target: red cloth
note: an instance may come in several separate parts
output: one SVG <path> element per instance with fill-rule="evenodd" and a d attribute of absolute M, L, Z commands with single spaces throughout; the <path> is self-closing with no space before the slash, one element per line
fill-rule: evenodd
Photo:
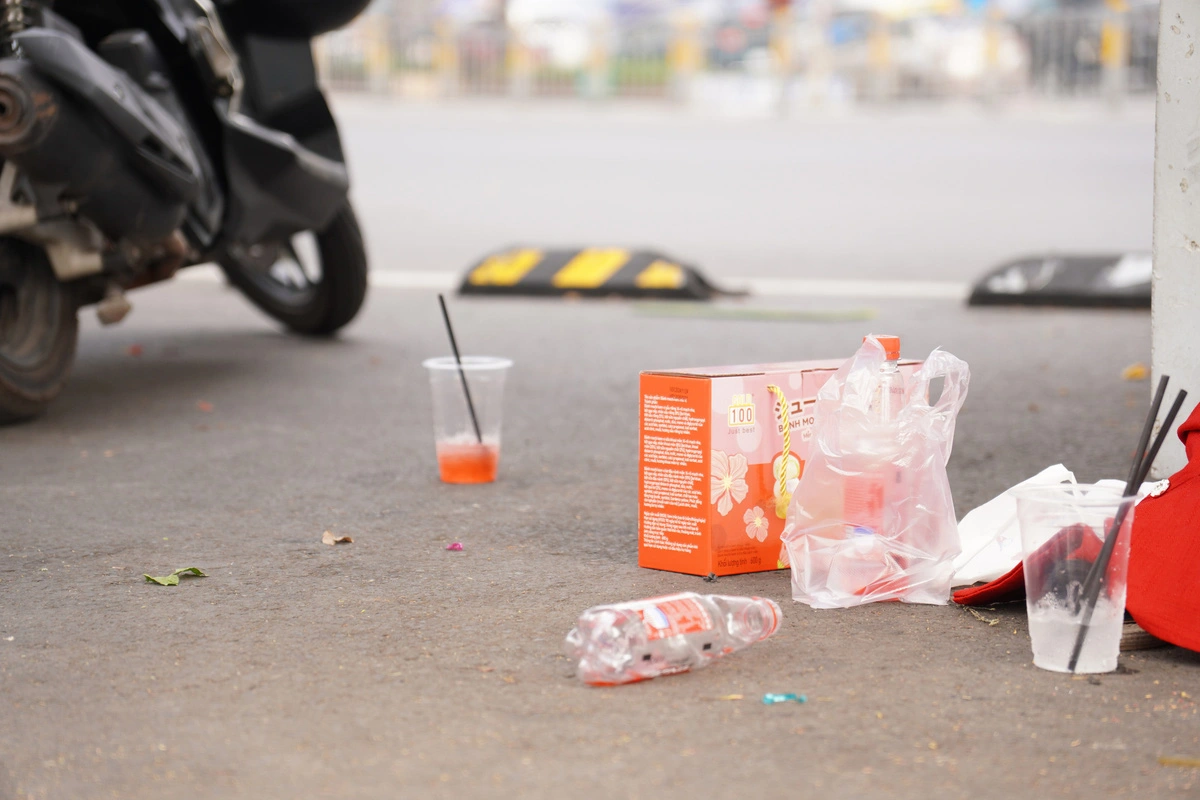
<path fill-rule="evenodd" d="M 968 606 L 989 605 L 995 603 L 1015 601 L 1023 599 L 1025 594 L 1024 572 L 1022 563 L 1018 563 L 1012 570 L 1000 577 L 982 585 L 963 588 L 953 592 L 952 597 L 955 603 Z"/>
<path fill-rule="evenodd" d="M 1200 405 L 1198 405 L 1177 431 L 1185 445 L 1188 461 L 1185 467 L 1169 478 L 1169 489 L 1157 497 L 1147 497 L 1136 506 L 1131 536 L 1126 608 L 1142 628 L 1161 639 L 1191 650 L 1200 651 L 1200 479 L 1200 435 L 1188 436 L 1200 430 Z M 956 591 L 953 596 L 955 602 L 964 605 L 981 605 L 1022 599 L 1025 595 L 1024 570 L 1019 563 L 1012 571 L 989 583 Z M 1057 535 L 1068 535 L 1070 528 Z"/>
<path fill-rule="evenodd" d="M 1161 639 L 1191 650 L 1200 651 L 1200 435 L 1189 435 L 1200 431 L 1200 404 L 1178 430 L 1186 448 L 1188 464 L 1169 479 L 1169 489 L 1158 497 L 1146 497 L 1136 508 L 1132 533 L 1126 607 L 1141 627 Z"/>
<path fill-rule="evenodd" d="M 987 605 L 993 603 L 1020 600 L 1025 597 L 1025 580 L 1023 563 L 1018 563 L 1014 568 L 1004 575 L 984 585 L 961 589 L 953 593 L 953 600 L 960 605 Z M 1102 543 L 1087 526 L 1079 525 L 1065 528 L 1052 537 L 1033 557 L 1056 555 L 1064 550 L 1068 551 L 1068 558 L 1078 558 L 1090 562 L 1098 556 Z"/>

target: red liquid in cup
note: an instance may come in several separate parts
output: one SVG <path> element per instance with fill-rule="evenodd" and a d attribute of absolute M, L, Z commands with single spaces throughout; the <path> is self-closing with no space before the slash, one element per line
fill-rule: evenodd
<path fill-rule="evenodd" d="M 445 483 L 460 484 L 471 484 L 493 482 L 496 478 L 499 455 L 499 446 L 484 444 L 441 444 L 436 447 L 441 479 Z"/>

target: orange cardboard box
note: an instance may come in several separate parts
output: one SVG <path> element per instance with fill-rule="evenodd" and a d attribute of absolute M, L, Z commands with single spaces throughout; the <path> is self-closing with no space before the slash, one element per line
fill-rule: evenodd
<path fill-rule="evenodd" d="M 639 566 L 697 575 L 727 575 L 778 569 L 786 508 L 780 502 L 780 478 L 795 479 L 802 473 L 815 420 L 813 412 L 818 391 L 844 362 L 832 360 L 645 372 L 640 376 Z M 783 406 L 777 393 L 786 399 L 790 424 L 790 450 L 784 454 Z M 901 371 L 909 376 L 920 362 L 901 361 Z"/>

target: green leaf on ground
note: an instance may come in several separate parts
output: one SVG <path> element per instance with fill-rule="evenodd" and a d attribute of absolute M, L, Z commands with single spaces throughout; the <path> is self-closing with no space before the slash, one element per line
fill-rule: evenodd
<path fill-rule="evenodd" d="M 170 575 L 158 577 L 152 576 L 148 574 L 144 574 L 145 579 L 150 582 L 165 586 L 173 586 L 179 584 L 181 576 L 193 575 L 197 577 L 208 577 L 204 572 L 197 567 L 188 567 L 175 570 Z"/>

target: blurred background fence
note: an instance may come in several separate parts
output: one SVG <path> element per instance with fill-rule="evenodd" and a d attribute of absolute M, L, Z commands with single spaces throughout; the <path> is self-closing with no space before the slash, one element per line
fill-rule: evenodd
<path fill-rule="evenodd" d="M 1117 0 L 1049 5 L 1018 0 L 964 4 L 958 0 L 809 0 L 799 5 L 780 0 L 379 0 L 352 26 L 320 39 L 315 47 L 322 77 L 329 89 L 415 97 L 494 96 L 532 97 L 643 98 L 683 101 L 734 99 L 776 106 L 970 97 L 988 100 L 1030 95 L 1100 97 L 1116 102 L 1131 94 L 1154 92 L 1158 29 L 1158 6 Z"/>

